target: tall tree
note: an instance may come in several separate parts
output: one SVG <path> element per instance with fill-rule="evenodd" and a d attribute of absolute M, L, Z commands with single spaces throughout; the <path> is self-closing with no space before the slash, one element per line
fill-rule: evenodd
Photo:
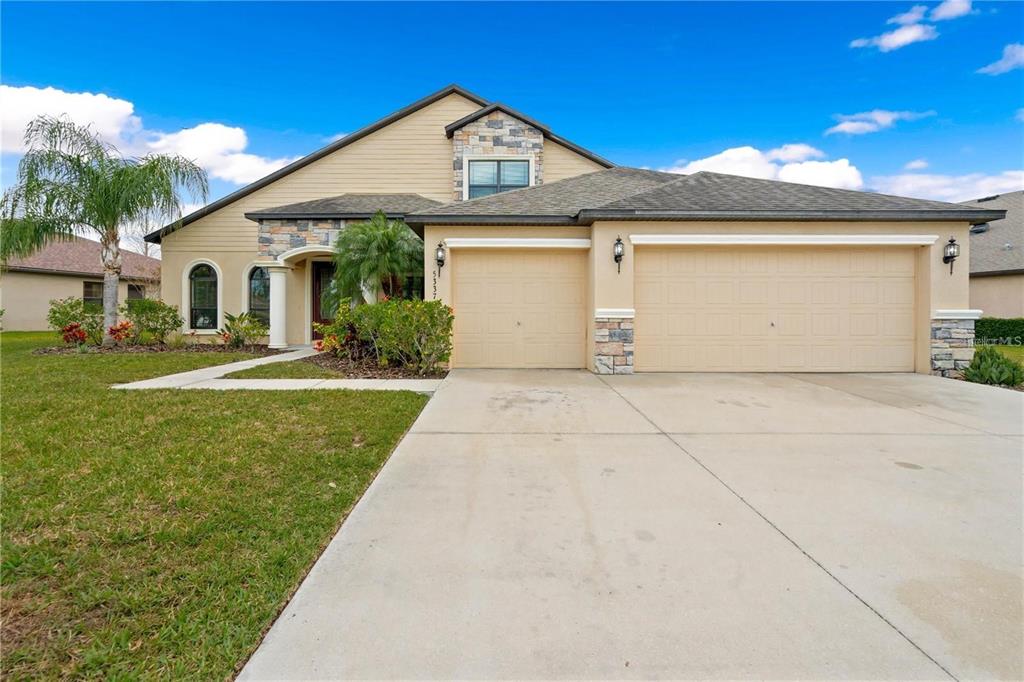
<path fill-rule="evenodd" d="M 122 156 L 115 147 L 103 141 L 90 127 L 77 125 L 66 117 L 39 116 L 28 125 L 25 135 L 27 151 L 19 164 L 16 184 L 7 191 L 0 202 L 0 260 L 28 255 L 53 241 L 71 238 L 77 234 L 92 233 L 100 241 L 104 283 L 103 294 L 104 328 L 117 323 L 118 286 L 122 265 L 120 239 L 130 225 L 153 221 L 164 223 L 180 218 L 183 192 L 205 203 L 208 195 L 207 175 L 195 162 L 181 156 L 153 154 L 138 158 Z M 113 340 L 105 337 L 104 344 Z"/>
<path fill-rule="evenodd" d="M 336 267 L 331 289 L 336 297 L 375 302 L 382 293 L 391 293 L 390 288 L 397 278 L 423 271 L 423 242 L 404 221 L 388 219 L 382 211 L 378 211 L 369 221 L 346 225 L 337 238 L 334 259 Z"/>

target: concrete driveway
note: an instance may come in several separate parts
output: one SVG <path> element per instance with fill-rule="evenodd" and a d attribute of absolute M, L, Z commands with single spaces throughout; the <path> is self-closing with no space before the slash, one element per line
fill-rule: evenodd
<path fill-rule="evenodd" d="M 632 678 L 919 679 L 1022 678 L 1022 451 L 1024 447 L 1024 393 L 919 375 L 645 375 L 606 378 L 570 371 L 455 371 L 443 384 L 247 665 L 241 678 Z"/>

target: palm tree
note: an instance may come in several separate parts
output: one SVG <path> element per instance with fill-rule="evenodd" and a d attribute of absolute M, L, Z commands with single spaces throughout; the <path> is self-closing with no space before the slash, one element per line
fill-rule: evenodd
<path fill-rule="evenodd" d="M 122 263 L 119 243 L 123 232 L 131 225 L 151 220 L 169 222 L 180 217 L 182 204 L 181 190 L 205 203 L 208 193 L 207 173 L 191 160 L 175 155 L 150 155 L 140 158 L 123 157 L 116 148 L 103 141 L 87 126 L 78 126 L 66 117 L 39 116 L 26 129 L 25 140 L 28 150 L 19 164 L 16 183 L 4 195 L 0 205 L 0 262 L 16 256 L 26 256 L 53 241 L 71 238 L 82 231 L 91 232 L 99 238 L 104 276 L 103 303 L 105 329 L 117 323 L 117 292 Z M 105 337 L 104 344 L 113 340 Z"/>
<path fill-rule="evenodd" d="M 334 259 L 336 267 L 331 289 L 336 303 L 343 298 L 375 302 L 382 293 L 389 293 L 395 279 L 421 270 L 423 266 L 423 242 L 402 220 L 388 220 L 383 211 L 378 211 L 369 221 L 347 225 L 340 233 L 336 241 Z"/>

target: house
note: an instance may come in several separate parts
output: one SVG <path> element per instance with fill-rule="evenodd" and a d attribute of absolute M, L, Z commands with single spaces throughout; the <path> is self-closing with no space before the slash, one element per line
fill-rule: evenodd
<path fill-rule="evenodd" d="M 983 316 L 1001 318 L 1024 318 L 1024 190 L 992 196 L 964 203 L 969 206 L 1006 211 L 1006 218 L 973 225 L 970 231 L 970 307 L 981 310 Z"/>
<path fill-rule="evenodd" d="M 0 308 L 4 308 L 3 329 L 11 331 L 34 331 L 48 329 L 47 316 L 50 300 L 78 297 L 102 306 L 103 275 L 100 243 L 79 236 L 69 240 L 53 242 L 26 258 L 10 259 L 0 278 Z M 157 296 L 159 291 L 160 260 L 122 249 L 122 271 L 118 293 L 118 301 Z"/>
<path fill-rule="evenodd" d="M 966 258 L 950 265 L 942 259 L 950 236 L 967 257 L 969 225 L 1003 217 L 1000 210 L 704 173 L 687 176 L 616 166 L 525 114 L 451 85 L 147 236 L 163 246 L 163 299 L 179 303 L 196 333 L 212 333 L 225 313 L 258 307 L 269 316 L 272 346 L 310 343 L 319 313 L 319 293 L 331 275 L 331 241 L 347 221 L 362 220 L 378 209 L 405 221 L 424 238 L 425 297 L 447 302 L 455 309 L 453 367 L 583 367 L 602 374 L 641 371 L 954 371 L 970 360 L 975 312 L 969 308 Z"/>

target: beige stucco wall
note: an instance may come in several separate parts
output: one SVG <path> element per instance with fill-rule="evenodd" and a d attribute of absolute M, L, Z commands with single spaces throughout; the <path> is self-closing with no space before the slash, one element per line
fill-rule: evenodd
<path fill-rule="evenodd" d="M 981 309 L 984 317 L 1009 318 L 1019 318 L 1024 317 L 1024 274 L 1010 274 L 1006 275 L 980 276 L 970 277 L 970 308 Z"/>
<path fill-rule="evenodd" d="M 83 283 L 87 281 L 94 282 L 102 282 L 102 278 L 87 278 L 80 276 L 60 275 L 40 273 L 14 272 L 9 271 L 0 275 L 0 305 L 5 311 L 2 321 L 3 329 L 11 331 L 39 331 L 48 329 L 47 318 L 49 307 L 49 301 L 71 297 L 81 298 L 83 293 Z M 128 281 L 121 279 L 118 291 L 119 304 L 127 300 Z M 149 285 L 146 295 L 150 295 L 153 285 Z"/>
<path fill-rule="evenodd" d="M 429 255 L 440 240 L 452 237 L 492 237 L 591 238 L 589 274 L 590 279 L 589 306 L 591 315 L 598 309 L 634 309 L 634 248 L 629 235 L 645 234 L 840 234 L 933 235 L 938 237 L 931 247 L 906 247 L 918 250 L 916 274 L 917 281 L 915 362 L 920 372 L 930 372 L 930 322 L 933 310 L 963 310 L 969 308 L 968 280 L 969 244 L 967 223 L 843 222 L 786 223 L 775 222 L 596 222 L 592 227 L 426 227 L 425 242 Z M 458 257 L 458 249 L 449 249 L 449 263 L 439 274 L 432 258 L 425 264 L 427 297 L 450 302 L 450 263 Z M 955 236 L 962 246 L 961 256 L 950 275 L 949 267 L 941 262 L 943 245 L 950 236 Z M 620 273 L 612 257 L 614 241 L 620 235 L 626 247 Z M 593 330 L 588 330 L 588 344 L 593 342 Z"/>
<path fill-rule="evenodd" d="M 598 171 L 605 167 L 558 144 L 549 140 L 545 140 L 543 153 L 544 157 L 544 182 L 549 183 L 587 173 Z"/>

